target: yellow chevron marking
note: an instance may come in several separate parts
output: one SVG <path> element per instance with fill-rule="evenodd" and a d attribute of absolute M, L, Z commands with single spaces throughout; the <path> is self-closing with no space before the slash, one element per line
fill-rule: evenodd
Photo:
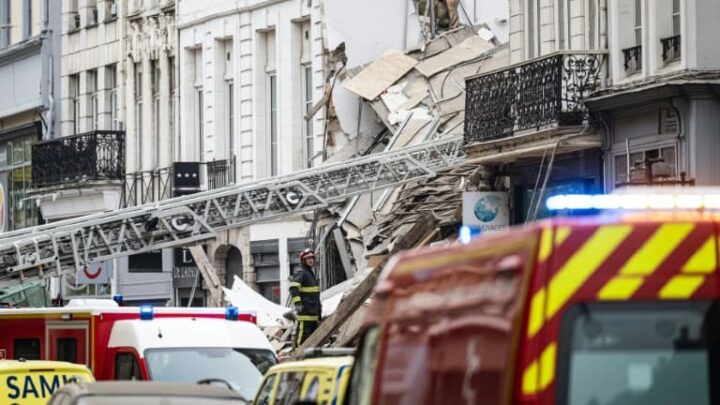
<path fill-rule="evenodd" d="M 544 349 L 539 358 L 533 361 L 525 370 L 523 374 L 522 389 L 524 395 L 532 395 L 544 390 L 553 382 L 555 374 L 555 369 L 557 349 L 557 345 L 554 341 Z"/>
<path fill-rule="evenodd" d="M 550 255 L 552 251 L 552 234 L 553 232 L 551 228 L 546 228 L 542 230 L 539 249 L 538 258 L 540 263 L 544 262 Z"/>
<path fill-rule="evenodd" d="M 571 230 L 570 227 L 564 226 L 566 227 L 559 227 L 556 229 L 555 242 L 555 246 L 559 246 L 560 245 L 567 239 L 570 234 Z"/>
<path fill-rule="evenodd" d="M 539 361 L 535 360 L 527 367 L 523 374 L 522 388 L 523 394 L 528 395 L 532 395 L 537 393 L 538 389 L 539 367 L 538 362 Z"/>
<path fill-rule="evenodd" d="M 706 241 L 684 265 L 682 269 L 683 273 L 704 274 L 709 274 L 714 272 L 717 266 L 716 257 L 716 239 L 714 235 L 709 237 Z"/>
<path fill-rule="evenodd" d="M 659 293 L 659 297 L 663 299 L 686 299 L 692 296 L 697 289 L 704 283 L 704 276 L 695 276 L 677 275 L 668 281 Z"/>
<path fill-rule="evenodd" d="M 540 369 L 539 390 L 542 391 L 550 385 L 554 379 L 555 373 L 555 366 L 557 347 L 556 343 L 552 342 L 543 352 L 540 358 Z"/>
<path fill-rule="evenodd" d="M 542 327 L 544 320 L 543 316 L 546 302 L 546 292 L 544 288 L 535 293 L 531 302 L 528 326 L 528 337 L 532 338 Z"/>
<path fill-rule="evenodd" d="M 656 231 L 630 259 L 626 263 L 620 271 L 620 274 L 627 275 L 648 275 L 654 272 L 657 268 L 677 247 L 696 226 L 690 223 L 682 224 L 675 224 L 666 224 L 659 227 Z"/>
<path fill-rule="evenodd" d="M 577 251 L 553 277 L 548 286 L 546 319 L 550 319 L 572 296 L 585 282 L 632 231 L 632 225 L 618 225 L 614 226 L 606 226 L 598 228 L 589 240 L 581 247 Z"/>
<path fill-rule="evenodd" d="M 612 279 L 602 288 L 598 294 L 598 298 L 602 300 L 628 300 L 644 282 L 644 277 L 623 276 L 619 276 Z"/>

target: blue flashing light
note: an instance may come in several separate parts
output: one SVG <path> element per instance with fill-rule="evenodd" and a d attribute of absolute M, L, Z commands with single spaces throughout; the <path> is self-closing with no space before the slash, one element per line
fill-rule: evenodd
<path fill-rule="evenodd" d="M 142 305 L 140 308 L 140 319 L 143 320 L 153 320 L 154 316 L 154 307 L 151 305 Z"/>
<path fill-rule="evenodd" d="M 225 319 L 230 320 L 238 320 L 239 318 L 239 311 L 238 307 L 234 306 L 229 306 L 226 308 L 225 315 Z"/>
<path fill-rule="evenodd" d="M 115 301 L 118 305 L 122 305 L 124 300 L 124 299 L 122 295 L 113 295 L 112 297 L 113 301 Z"/>
<path fill-rule="evenodd" d="M 481 232 L 480 228 L 464 225 L 459 228 L 459 236 L 458 238 L 461 243 L 466 244 L 470 243 L 471 240 L 478 236 Z"/>

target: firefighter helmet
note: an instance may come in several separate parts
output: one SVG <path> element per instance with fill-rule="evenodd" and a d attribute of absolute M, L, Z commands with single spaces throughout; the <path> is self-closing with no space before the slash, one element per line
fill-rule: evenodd
<path fill-rule="evenodd" d="M 315 256 L 314 252 L 312 249 L 308 248 L 301 252 L 299 256 L 301 264 L 302 263 L 303 263 L 305 259 L 310 258 L 314 258 Z"/>

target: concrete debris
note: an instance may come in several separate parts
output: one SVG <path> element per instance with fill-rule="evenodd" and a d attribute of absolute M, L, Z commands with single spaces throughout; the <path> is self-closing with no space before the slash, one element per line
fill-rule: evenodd
<path fill-rule="evenodd" d="M 490 42 L 484 40 L 477 36 L 471 36 L 461 43 L 452 47 L 448 50 L 433 57 L 429 58 L 418 64 L 415 68 L 425 76 L 430 77 L 453 66 L 478 58 L 484 53 L 494 49 L 494 45 Z"/>
<path fill-rule="evenodd" d="M 360 96 L 385 126 L 385 133 L 374 138 L 366 136 L 361 146 L 353 145 L 352 141 L 340 148 L 328 161 L 335 162 L 363 153 L 399 149 L 435 139 L 463 134 L 465 114 L 465 78 L 505 66 L 509 63 L 509 48 L 495 45 L 492 33 L 482 31 L 482 37 L 474 28 L 462 27 L 444 34 L 416 49 L 408 52 L 390 51 L 361 69 L 345 69 L 343 88 Z M 357 336 L 363 316 L 361 308 L 370 295 L 380 271 L 392 254 L 408 248 L 443 242 L 454 235 L 454 230 L 461 221 L 462 192 L 478 178 L 478 166 L 463 166 L 439 173 L 436 177 L 415 182 L 380 193 L 375 193 L 353 200 L 351 204 L 338 204 L 326 208 L 324 220 L 342 218 L 339 225 L 348 243 L 343 248 L 342 258 L 345 268 L 350 260 L 355 275 L 351 284 L 340 296 L 335 295 L 331 301 L 338 308 L 304 346 L 326 343 L 335 332 L 335 345 L 351 344 Z M 335 244 L 340 230 L 333 237 L 321 238 L 324 244 Z M 326 232 L 333 233 L 333 224 L 325 222 Z"/>
<path fill-rule="evenodd" d="M 384 54 L 351 80 L 344 85 L 345 88 L 367 100 L 374 100 L 389 87 L 408 72 L 417 64 L 417 60 L 407 56 L 399 50 L 388 50 Z"/>

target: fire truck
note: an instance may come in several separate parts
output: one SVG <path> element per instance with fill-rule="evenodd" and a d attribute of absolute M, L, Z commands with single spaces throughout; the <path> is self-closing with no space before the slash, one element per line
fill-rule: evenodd
<path fill-rule="evenodd" d="M 269 342 L 257 326 L 255 314 L 240 312 L 236 307 L 220 308 L 155 308 L 151 306 L 121 307 L 111 300 L 93 300 L 89 302 L 73 301 L 66 307 L 48 308 L 0 309 L 0 359 L 55 360 L 88 365 L 97 380 L 144 380 L 192 382 L 208 379 L 221 379 L 227 381 L 240 392 L 251 398 L 266 369 L 276 363 L 276 356 Z"/>
<path fill-rule="evenodd" d="M 418 250 L 395 257 L 378 282 L 360 342 L 346 402 L 351 404 L 440 403 L 487 404 L 714 404 L 719 402 L 720 338 L 720 282 L 718 270 L 718 244 L 720 233 L 720 194 L 703 194 L 702 189 L 687 189 L 679 193 L 649 191 L 606 196 L 553 196 L 547 203 L 551 209 L 606 209 L 601 216 L 556 218 L 499 233 L 482 235 L 468 243 Z"/>

